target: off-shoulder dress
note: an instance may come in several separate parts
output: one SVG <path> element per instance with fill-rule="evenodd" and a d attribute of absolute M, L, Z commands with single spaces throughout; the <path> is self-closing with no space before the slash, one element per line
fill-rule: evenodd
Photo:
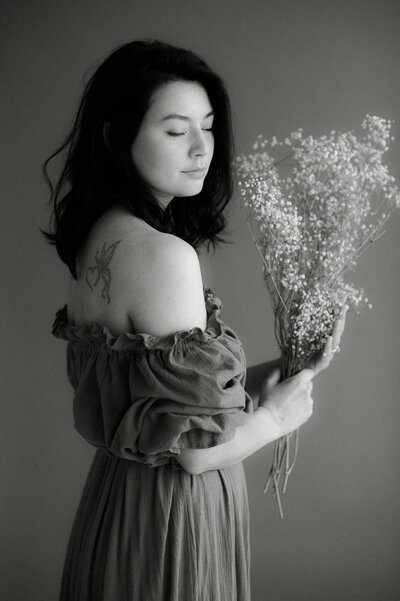
<path fill-rule="evenodd" d="M 249 567 L 249 524 L 247 490 L 242 462 L 230 467 L 192 475 L 182 469 L 176 458 L 182 448 L 209 448 L 230 440 L 237 426 L 244 424 L 253 410 L 251 397 L 245 392 L 246 358 L 238 335 L 221 319 L 222 301 L 207 287 L 204 293 L 207 315 L 207 326 L 158 337 L 144 333 L 125 333 L 114 337 L 107 327 L 97 324 L 75 325 L 69 322 L 67 304 L 57 312 L 52 331 L 54 336 L 67 341 L 67 374 L 73 389 L 73 411 L 75 427 L 86 440 L 97 448 L 77 511 L 68 546 L 61 586 L 60 601 L 250 601 Z"/>

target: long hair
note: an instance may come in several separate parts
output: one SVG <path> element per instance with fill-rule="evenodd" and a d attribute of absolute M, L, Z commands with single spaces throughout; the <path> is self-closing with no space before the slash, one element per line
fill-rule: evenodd
<path fill-rule="evenodd" d="M 159 231 L 173 233 L 188 242 L 195 248 L 205 242 L 215 248 L 216 242 L 227 242 L 218 235 L 225 227 L 226 220 L 222 212 L 233 195 L 232 172 L 233 140 L 229 97 L 222 81 L 198 55 L 156 40 L 132 41 L 116 49 L 93 74 L 85 89 L 70 132 L 63 143 L 43 164 L 43 173 L 50 188 L 51 196 L 49 201 L 52 206 L 52 233 L 41 230 L 49 244 L 55 245 L 60 258 L 68 267 L 73 277 L 77 279 L 76 258 L 83 247 L 94 223 L 105 211 L 117 204 L 123 205 L 135 215 Z M 131 148 L 155 91 L 169 81 L 198 81 L 206 90 L 215 114 L 213 127 L 215 143 L 213 158 L 200 194 L 185 198 L 173 198 L 165 210 L 160 206 L 136 168 L 131 157 Z M 49 162 L 57 156 L 64 157 L 57 182 L 53 186 L 48 170 Z"/>

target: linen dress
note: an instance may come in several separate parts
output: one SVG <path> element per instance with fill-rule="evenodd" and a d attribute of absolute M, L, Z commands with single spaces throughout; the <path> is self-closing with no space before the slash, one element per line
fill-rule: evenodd
<path fill-rule="evenodd" d="M 73 411 L 75 427 L 86 440 L 97 448 L 75 518 L 66 555 L 60 595 L 60 601 L 250 601 L 249 567 L 249 524 L 247 490 L 242 462 L 230 467 L 192 475 L 185 471 L 175 459 L 182 448 L 209 448 L 232 439 L 237 426 L 245 423 L 253 410 L 251 397 L 245 392 L 246 361 L 241 342 L 236 334 L 221 318 L 222 302 L 209 287 L 204 292 L 207 315 L 207 329 L 195 328 L 160 337 L 142 333 L 125 333 L 114 337 L 107 327 L 94 323 L 77 326 L 69 322 L 67 304 L 57 312 L 52 331 L 54 336 L 67 341 L 67 370 L 69 380 L 74 390 Z"/>

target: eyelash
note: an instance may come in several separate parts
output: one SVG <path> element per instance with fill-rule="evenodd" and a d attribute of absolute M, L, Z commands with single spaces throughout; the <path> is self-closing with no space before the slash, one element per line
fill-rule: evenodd
<path fill-rule="evenodd" d="M 169 131 L 166 133 L 171 136 L 176 137 L 181 136 L 186 134 L 187 132 L 178 133 Z M 203 128 L 203 131 L 206 131 L 211 132 L 212 130 L 212 128 Z"/>

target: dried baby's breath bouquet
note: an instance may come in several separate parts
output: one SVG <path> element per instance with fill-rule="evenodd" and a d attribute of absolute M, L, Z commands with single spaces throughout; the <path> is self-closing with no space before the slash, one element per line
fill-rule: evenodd
<path fill-rule="evenodd" d="M 239 187 L 247 212 L 247 221 L 255 244 L 262 258 L 265 281 L 271 297 L 275 320 L 275 333 L 282 355 L 282 379 L 299 372 L 322 349 L 345 302 L 354 307 L 369 303 L 363 292 L 343 280 L 346 271 L 354 268 L 357 260 L 367 247 L 383 233 L 382 228 L 393 210 L 400 207 L 400 192 L 382 159 L 389 146 L 391 121 L 368 114 L 363 122 L 360 135 L 356 136 L 352 131 L 344 133 L 331 132 L 318 138 L 304 136 L 300 128 L 280 143 L 275 137 L 269 142 L 259 135 L 253 147 L 254 154 L 238 156 L 235 161 Z M 299 432 L 295 432 L 294 458 L 290 459 L 289 444 L 290 434 L 278 440 L 275 445 L 273 464 L 266 484 L 265 493 L 272 480 L 280 512 L 283 517 L 279 491 L 280 477 L 283 473 L 283 493 L 297 455 Z"/>

